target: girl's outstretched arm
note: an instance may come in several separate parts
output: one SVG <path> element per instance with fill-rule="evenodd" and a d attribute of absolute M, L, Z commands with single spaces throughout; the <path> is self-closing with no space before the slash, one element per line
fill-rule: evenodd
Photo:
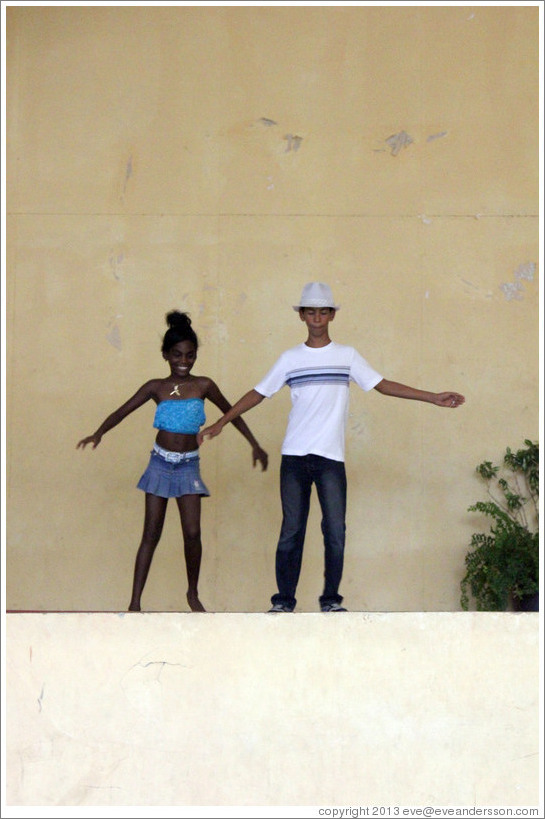
<path fill-rule="evenodd" d="M 85 448 L 86 445 L 92 443 L 94 449 L 98 446 L 104 434 L 117 425 L 132 412 L 141 406 L 154 396 L 156 380 L 152 380 L 143 385 L 137 392 L 122 405 L 107 417 L 95 432 L 79 441 L 76 448 Z"/>
<path fill-rule="evenodd" d="M 459 393 L 450 391 L 437 393 L 421 390 L 389 380 L 384 379 L 373 388 L 382 394 L 390 396 L 427 402 L 443 407 L 450 408 L 456 408 L 465 402 L 465 397 Z"/>
<path fill-rule="evenodd" d="M 260 446 L 243 419 L 239 418 L 241 414 L 256 406 L 263 400 L 264 396 L 252 389 L 232 406 L 223 395 L 215 383 L 211 381 L 206 395 L 224 414 L 217 422 L 198 433 L 197 438 L 199 447 L 206 438 L 211 438 L 220 434 L 224 426 L 231 421 L 235 426 L 248 441 L 252 447 L 253 461 L 254 467 L 257 460 L 261 463 L 262 471 L 267 470 L 268 460 L 268 455 Z"/>

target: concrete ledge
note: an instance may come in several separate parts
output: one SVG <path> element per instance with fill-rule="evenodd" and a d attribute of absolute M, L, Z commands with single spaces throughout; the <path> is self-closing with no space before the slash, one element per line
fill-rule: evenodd
<path fill-rule="evenodd" d="M 194 614 L 179 613 L 13 613 L 6 616 L 6 802 L 8 806 L 267 806 L 406 805 L 537 806 L 539 798 L 540 743 L 539 614 L 501 613 Z"/>

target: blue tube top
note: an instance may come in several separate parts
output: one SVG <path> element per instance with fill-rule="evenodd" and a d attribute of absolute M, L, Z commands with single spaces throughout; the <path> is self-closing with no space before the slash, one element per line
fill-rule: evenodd
<path fill-rule="evenodd" d="M 187 434 L 197 434 L 201 426 L 205 423 L 204 400 L 200 398 L 188 398 L 190 399 L 169 400 L 161 401 L 157 406 L 153 426 L 158 429 L 169 432 Z"/>

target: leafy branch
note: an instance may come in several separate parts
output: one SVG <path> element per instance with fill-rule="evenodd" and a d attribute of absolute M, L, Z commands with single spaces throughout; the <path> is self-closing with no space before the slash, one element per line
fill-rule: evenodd
<path fill-rule="evenodd" d="M 465 559 L 466 573 L 461 583 L 461 605 L 466 611 L 469 607 L 469 591 L 475 598 L 478 610 L 506 610 L 511 596 L 517 600 L 537 592 L 539 583 L 539 544 L 538 521 L 539 473 L 539 445 L 527 439 L 524 448 L 514 452 L 508 447 L 504 455 L 502 467 L 485 460 L 475 470 L 486 483 L 489 502 L 479 501 L 469 507 L 467 511 L 477 511 L 492 520 L 489 534 L 474 533 Z M 534 506 L 531 520 L 526 508 L 529 501 Z"/>

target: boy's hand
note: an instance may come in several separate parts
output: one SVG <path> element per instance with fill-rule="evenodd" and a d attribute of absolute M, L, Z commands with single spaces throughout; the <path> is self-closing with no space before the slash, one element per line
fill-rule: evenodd
<path fill-rule="evenodd" d="M 208 427 L 201 431 L 197 435 L 197 442 L 200 447 L 204 441 L 204 440 L 215 437 L 221 433 L 223 426 L 216 422 L 216 423 Z"/>
<path fill-rule="evenodd" d="M 434 402 L 436 405 L 448 408 L 456 408 L 465 402 L 465 397 L 459 393 L 451 392 L 436 393 Z"/>

